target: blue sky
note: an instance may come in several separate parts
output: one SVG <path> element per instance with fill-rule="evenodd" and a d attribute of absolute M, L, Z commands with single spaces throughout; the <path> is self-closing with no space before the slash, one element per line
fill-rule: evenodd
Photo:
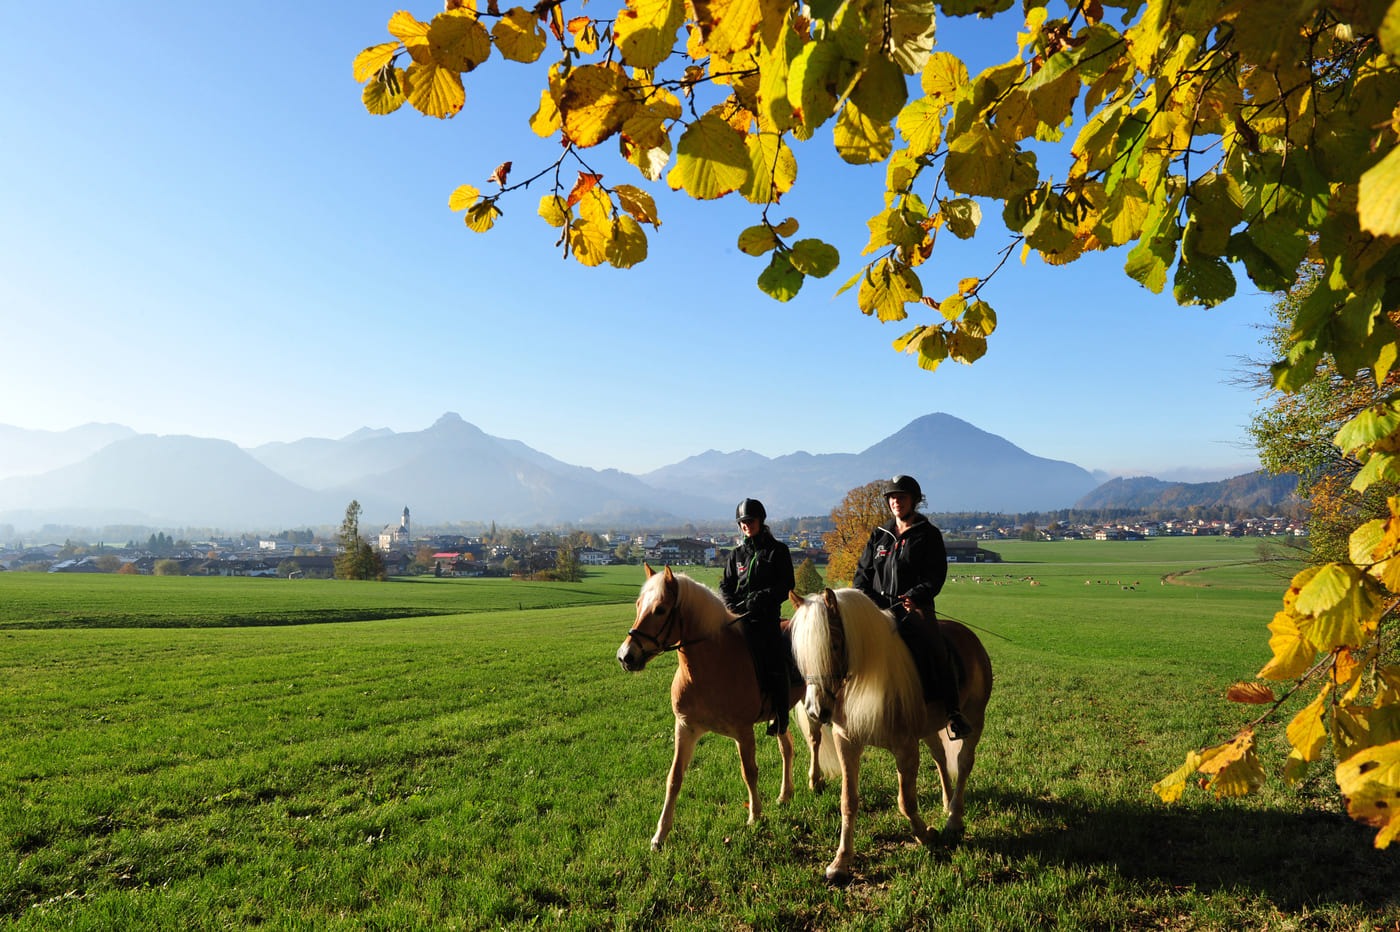
<path fill-rule="evenodd" d="M 829 155 L 829 128 L 798 152 L 798 184 L 781 208 L 842 252 L 841 268 L 780 305 L 754 286 L 765 262 L 739 253 L 733 243 L 760 210 L 733 197 L 701 205 L 643 180 L 604 143 L 595 159 L 610 183 L 640 183 L 654 193 L 662 220 L 645 263 L 629 271 L 583 268 L 553 247 L 555 233 L 534 215 L 542 187 L 517 194 L 491 234 L 471 234 L 445 204 L 457 184 L 484 185 L 497 163 L 513 160 L 515 181 L 555 156 L 524 124 L 539 98 L 539 72 L 496 60 L 467 78 L 467 109 L 453 121 L 438 121 L 409 110 L 378 118 L 364 112 L 350 66 L 360 48 L 386 40 L 393 1 L 352 0 L 339 4 L 97 4 L 79 0 L 39 19 L 31 9 L 6 5 L 0 22 L 19 42 L 8 65 L 15 82 L 0 109 L 7 135 L 0 152 L 0 330 L 5 389 L 0 395 L 0 423 L 57 431 L 100 420 L 151 433 L 220 437 L 247 446 L 308 436 L 339 437 L 363 426 L 419 431 L 446 411 L 571 463 L 640 473 L 707 450 L 858 452 L 928 412 L 952 413 L 1035 454 L 1113 473 L 1195 479 L 1231 476 L 1255 464 L 1243 429 L 1259 407 L 1255 390 L 1235 384 L 1243 356 L 1257 356 L 1270 302 L 1242 278 L 1239 296 L 1216 309 L 1180 307 L 1125 278 L 1121 254 L 1092 256 L 1066 269 L 1010 262 L 983 293 L 1000 317 L 987 357 L 970 368 L 949 362 L 930 375 L 889 347 L 913 322 L 882 325 L 835 292 L 859 267 L 868 217 L 879 209 L 884 167 L 850 168 Z M 950 294 L 961 277 L 989 272 L 1005 239 L 992 209 L 972 249 L 945 236 L 920 274 L 930 294 Z M 1011 58 L 1015 41 L 975 23 L 940 23 L 940 47 L 984 63 Z M 405 7 L 425 21 L 441 6 Z"/>

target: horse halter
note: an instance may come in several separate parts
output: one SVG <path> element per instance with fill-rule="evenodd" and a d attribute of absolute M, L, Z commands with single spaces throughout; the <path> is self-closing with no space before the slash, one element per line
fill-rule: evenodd
<path fill-rule="evenodd" d="M 847 667 L 845 628 L 834 594 L 829 588 L 822 594 L 826 605 L 832 656 L 839 659 L 836 669 L 840 672 L 825 674 L 809 674 L 804 677 L 807 683 L 821 690 L 826 701 L 833 703 L 849 675 Z"/>

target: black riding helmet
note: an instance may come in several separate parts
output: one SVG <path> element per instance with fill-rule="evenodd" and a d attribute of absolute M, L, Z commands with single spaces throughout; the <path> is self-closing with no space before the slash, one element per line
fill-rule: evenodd
<path fill-rule="evenodd" d="M 756 519 L 762 524 L 766 519 L 766 511 L 762 503 L 756 499 L 746 498 L 740 502 L 736 508 L 736 520 L 740 521 Z"/>
<path fill-rule="evenodd" d="M 916 503 L 922 499 L 922 493 L 919 483 L 913 478 L 906 475 L 895 475 L 886 485 L 882 493 L 886 497 L 896 493 L 905 493 L 910 494 Z"/>

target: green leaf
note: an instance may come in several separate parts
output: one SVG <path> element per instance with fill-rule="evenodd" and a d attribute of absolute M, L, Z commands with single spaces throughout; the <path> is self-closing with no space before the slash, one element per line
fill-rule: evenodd
<path fill-rule="evenodd" d="M 946 226 L 959 239 L 969 239 L 976 233 L 982 218 L 981 209 L 977 202 L 969 198 L 956 198 L 942 201 L 940 205 L 940 212 Z"/>
<path fill-rule="evenodd" d="M 961 329 L 971 336 L 987 337 L 993 333 L 997 324 L 996 314 L 989 304 L 983 301 L 979 300 L 968 306 L 963 315 Z"/>
<path fill-rule="evenodd" d="M 838 153 L 843 160 L 851 164 L 870 164 L 882 161 L 893 151 L 894 131 L 888 121 L 882 122 L 871 117 L 859 108 L 855 100 L 851 98 L 842 109 L 833 133 L 834 143 Z"/>
<path fill-rule="evenodd" d="M 759 256 L 777 247 L 779 241 L 772 228 L 764 224 L 748 227 L 738 237 L 738 248 L 747 255 L 754 256 Z"/>
<path fill-rule="evenodd" d="M 794 242 L 789 259 L 793 266 L 805 275 L 821 278 L 825 277 L 838 267 L 840 260 L 838 249 L 817 239 L 810 238 Z"/>
<path fill-rule="evenodd" d="M 1344 453 L 1350 455 L 1359 450 L 1370 448 L 1400 431 L 1400 405 L 1392 404 L 1383 406 L 1374 406 L 1365 408 L 1342 427 L 1335 436 L 1334 443 Z"/>
<path fill-rule="evenodd" d="M 800 289 L 804 278 L 803 273 L 796 269 L 785 252 L 775 252 L 768 266 L 758 278 L 758 286 L 762 291 L 778 301 L 786 302 L 796 295 Z"/>
<path fill-rule="evenodd" d="M 788 99 L 797 117 L 809 132 L 820 126 L 834 114 L 837 99 L 831 89 L 834 85 L 837 70 L 843 60 L 839 45 L 831 41 L 819 41 L 806 44 L 791 66 L 788 81 Z"/>
<path fill-rule="evenodd" d="M 941 120 L 943 108 L 928 97 L 922 97 L 908 103 L 899 114 L 896 123 L 897 129 L 908 145 L 908 153 L 914 157 L 934 153 L 940 144 L 942 128 Z"/>
<path fill-rule="evenodd" d="M 1198 305 L 1213 307 L 1233 296 L 1236 289 L 1236 281 L 1228 265 L 1219 257 L 1202 255 L 1184 250 L 1176 270 L 1173 285 L 1173 295 L 1179 305 Z"/>

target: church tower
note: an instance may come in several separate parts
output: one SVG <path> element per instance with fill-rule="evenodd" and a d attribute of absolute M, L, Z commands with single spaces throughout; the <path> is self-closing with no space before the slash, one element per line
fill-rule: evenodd
<path fill-rule="evenodd" d="M 407 504 L 403 511 L 401 521 L 401 526 L 403 533 L 403 538 L 406 544 L 411 539 L 410 526 L 410 512 Z"/>

